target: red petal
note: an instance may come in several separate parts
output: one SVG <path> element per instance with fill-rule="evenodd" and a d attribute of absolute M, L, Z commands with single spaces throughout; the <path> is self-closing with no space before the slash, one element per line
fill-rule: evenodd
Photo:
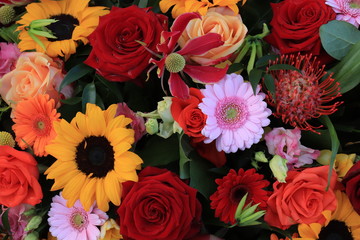
<path fill-rule="evenodd" d="M 163 31 L 161 34 L 162 39 L 164 39 L 164 42 L 160 44 L 157 45 L 157 48 L 158 52 L 162 52 L 163 53 L 168 54 L 172 52 L 174 47 L 170 48 L 169 45 L 169 43 L 172 37 L 180 34 L 181 35 L 178 31 L 174 32 Z"/>
<path fill-rule="evenodd" d="M 202 36 L 194 38 L 188 41 L 183 48 L 180 51 L 176 52 L 181 55 L 199 55 L 203 54 L 212 49 L 223 45 L 224 43 L 221 39 L 221 35 L 220 35 L 216 33 L 209 33 Z"/>
<path fill-rule="evenodd" d="M 179 32 L 175 35 L 173 35 L 168 44 L 169 49 L 174 49 L 175 46 L 182 33 L 185 29 L 189 22 L 193 19 L 197 18 L 201 18 L 201 15 L 197 13 L 193 12 L 191 13 L 186 13 L 182 14 L 176 18 L 172 25 L 171 30 L 173 32 Z"/>
<path fill-rule="evenodd" d="M 208 66 L 207 66 L 186 65 L 183 71 L 189 75 L 191 77 L 192 77 L 195 82 L 208 83 L 215 83 L 221 80 L 225 75 L 227 71 L 229 66 L 228 65 L 224 68 L 220 68 Z"/>
<path fill-rule="evenodd" d="M 188 99 L 189 97 L 189 90 L 188 86 L 184 83 L 180 76 L 176 73 L 171 73 L 168 81 L 171 94 L 173 95 L 171 96 L 177 97 L 181 99 Z"/>

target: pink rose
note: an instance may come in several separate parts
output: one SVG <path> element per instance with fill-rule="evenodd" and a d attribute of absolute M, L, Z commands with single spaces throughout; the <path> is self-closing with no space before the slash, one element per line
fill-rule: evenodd
<path fill-rule="evenodd" d="M 12 239 L 15 240 L 21 240 L 25 238 L 26 233 L 24 230 L 30 218 L 22 214 L 31 208 L 32 208 L 32 206 L 28 204 L 21 204 L 14 207 L 9 208 L 8 216 L 11 233 Z M 0 222 L 2 226 L 2 224 L 1 219 L 0 217 Z M 3 212 L 7 210 L 3 209 Z"/>
<path fill-rule="evenodd" d="M 125 115 L 125 117 L 132 119 L 131 126 L 131 127 L 135 132 L 135 142 L 136 142 L 141 139 L 141 138 L 146 132 L 145 123 L 143 118 L 137 115 L 129 108 L 125 102 L 123 103 L 119 103 L 118 106 L 116 114 L 116 116 L 121 115 Z"/>
<path fill-rule="evenodd" d="M 274 155 L 278 155 L 288 161 L 287 163 L 289 168 L 296 167 L 300 167 L 306 164 L 310 164 L 320 155 L 320 151 L 308 148 L 300 144 L 301 130 L 296 128 L 292 130 L 287 130 L 283 128 L 275 128 L 265 135 L 265 139 L 268 150 L 270 154 Z"/>
<path fill-rule="evenodd" d="M 60 99 L 64 97 L 69 97 L 72 92 L 70 86 L 65 87 L 63 91 L 64 95 L 58 92 L 59 86 L 64 77 L 62 70 L 62 62 L 51 58 L 44 53 L 36 52 L 26 52 L 21 54 L 17 61 L 15 69 L 4 75 L 0 82 L 0 94 L 3 100 L 13 107 L 16 107 L 17 102 L 31 98 L 39 94 L 47 94 L 54 99 L 58 108 L 60 105 Z"/>
<path fill-rule="evenodd" d="M 16 67 L 15 66 L 16 62 L 20 54 L 20 50 L 18 49 L 17 45 L 12 43 L 8 43 L 0 42 L 0 78 L 7 73 Z"/>

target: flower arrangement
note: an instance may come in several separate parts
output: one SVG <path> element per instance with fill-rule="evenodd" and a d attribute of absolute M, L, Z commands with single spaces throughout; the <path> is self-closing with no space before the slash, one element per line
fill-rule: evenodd
<path fill-rule="evenodd" d="M 360 2 L 355 0 L 155 0 L 0 0 L 0 238 L 16 240 L 54 239 L 63 240 L 168 240 L 263 239 L 326 240 L 331 239 L 360 240 L 360 103 L 359 98 L 360 84 Z"/>

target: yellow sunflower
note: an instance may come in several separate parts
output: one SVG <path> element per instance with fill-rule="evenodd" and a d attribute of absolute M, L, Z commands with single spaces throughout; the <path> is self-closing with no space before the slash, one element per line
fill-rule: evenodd
<path fill-rule="evenodd" d="M 300 224 L 298 227 L 298 231 L 301 238 L 293 238 L 293 240 L 323 240 L 327 239 L 348 240 L 360 240 L 360 216 L 354 210 L 346 194 L 340 191 L 335 192 L 338 204 L 337 208 L 334 212 L 328 211 L 324 211 L 323 214 L 326 219 L 324 226 L 318 223 L 304 224 Z"/>
<path fill-rule="evenodd" d="M 127 181 L 138 181 L 138 177 L 136 171 L 142 162 L 141 158 L 133 152 L 128 151 L 134 142 L 134 130 L 126 128 L 133 121 L 123 115 L 115 117 L 117 106 L 116 104 L 111 105 L 108 109 L 104 111 L 94 104 L 87 104 L 85 114 L 79 112 L 70 123 L 63 119 L 59 122 L 54 122 L 54 127 L 57 134 L 56 138 L 50 144 L 46 146 L 46 151 L 57 159 L 46 171 L 47 179 L 54 179 L 55 181 L 51 189 L 53 191 L 63 189 L 62 195 L 67 201 L 68 207 L 72 207 L 78 198 L 87 212 L 95 200 L 99 208 L 106 212 L 109 208 L 109 201 L 116 205 L 120 205 L 120 201 L 122 190 L 121 183 Z"/>
<path fill-rule="evenodd" d="M 109 11 L 104 9 L 106 7 L 88 7 L 89 0 L 41 0 L 40 2 L 28 4 L 26 8 L 27 12 L 17 23 L 21 25 L 17 29 L 21 31 L 19 35 L 20 43 L 18 45 L 21 51 L 32 50 L 45 53 L 52 57 L 63 56 L 67 59 L 72 54 L 76 52 L 76 48 L 79 40 L 85 44 L 89 43 L 87 37 L 93 32 L 98 25 L 100 16 L 106 15 Z M 31 23 L 35 20 L 42 20 L 45 19 L 52 19 L 58 21 L 46 26 L 46 28 L 57 38 L 49 38 L 38 35 L 35 36 L 42 42 L 43 46 L 39 45 L 28 33 L 28 29 Z"/>

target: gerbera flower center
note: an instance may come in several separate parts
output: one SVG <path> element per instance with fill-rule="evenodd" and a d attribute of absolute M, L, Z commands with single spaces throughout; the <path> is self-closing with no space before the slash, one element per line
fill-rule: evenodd
<path fill-rule="evenodd" d="M 231 201 L 233 201 L 235 203 L 239 203 L 241 199 L 245 196 L 246 193 L 248 193 L 249 189 L 247 186 L 241 185 L 237 185 L 239 186 L 236 186 L 231 189 L 230 196 Z M 250 198 L 250 197 L 251 196 L 247 197 Z"/>
<path fill-rule="evenodd" d="M 236 97 L 231 97 L 233 98 L 226 98 L 219 102 L 216 108 L 215 112 L 215 116 L 219 125 L 223 128 L 228 129 L 234 129 L 239 127 L 244 123 L 247 118 L 248 112 L 246 105 L 240 98 Z"/>
<path fill-rule="evenodd" d="M 57 37 L 56 39 L 48 38 L 49 41 L 58 41 L 62 40 L 71 39 L 72 38 L 72 34 L 75 28 L 79 23 L 78 19 L 77 19 L 72 16 L 68 14 L 61 14 L 59 15 L 52 16 L 49 18 L 53 19 L 58 20 L 58 21 L 47 26 L 48 29 L 51 30 L 52 34 Z"/>
<path fill-rule="evenodd" d="M 176 73 L 181 71 L 184 69 L 186 62 L 184 57 L 177 53 L 172 53 L 168 55 L 165 60 L 165 66 L 168 71 L 172 73 Z"/>
<path fill-rule="evenodd" d="M 85 211 L 81 209 L 76 209 L 76 211 L 71 214 L 70 221 L 71 226 L 75 229 L 80 232 L 84 230 L 87 226 L 89 222 L 88 219 L 88 217 Z"/>
<path fill-rule="evenodd" d="M 39 137 L 40 136 L 44 136 L 49 135 L 52 128 L 52 124 L 50 120 L 47 116 L 40 114 L 34 118 L 33 125 L 33 129 Z"/>
<path fill-rule="evenodd" d="M 322 229 L 319 235 L 319 240 L 354 240 L 354 239 L 349 229 L 344 222 L 335 220 L 332 220 L 326 227 L 322 228 Z"/>
<path fill-rule="evenodd" d="M 114 151 L 108 140 L 104 137 L 99 137 L 91 136 L 84 139 L 77 147 L 76 158 L 76 162 L 79 170 L 88 175 L 92 174 L 92 177 L 96 177 L 101 178 L 106 176 L 108 172 L 114 169 Z"/>

